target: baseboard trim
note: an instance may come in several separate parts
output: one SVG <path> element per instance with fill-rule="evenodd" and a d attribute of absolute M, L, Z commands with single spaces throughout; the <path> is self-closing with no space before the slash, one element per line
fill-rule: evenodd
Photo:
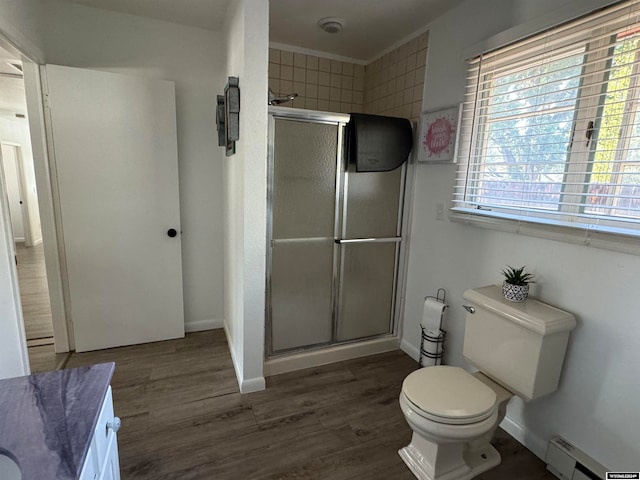
<path fill-rule="evenodd" d="M 270 376 L 338 362 L 395 350 L 399 349 L 399 340 L 396 336 L 370 340 L 303 352 L 280 356 L 267 359 L 264 364 L 264 376 Z"/>
<path fill-rule="evenodd" d="M 203 331 L 208 330 L 223 328 L 224 323 L 222 319 L 206 319 L 204 320 L 199 320 L 195 321 L 185 322 L 185 331 L 186 333 Z"/>
<path fill-rule="evenodd" d="M 232 360 L 234 370 L 239 388 L 241 387 L 243 381 L 236 357 L 235 349 L 234 349 L 232 344 L 230 340 L 231 338 L 226 324 L 224 324 L 223 327 L 228 346 Z"/>
<path fill-rule="evenodd" d="M 265 390 L 266 386 L 265 377 L 256 377 L 250 379 L 244 380 L 240 385 L 240 392 L 243 394 L 255 392 Z"/>
<path fill-rule="evenodd" d="M 231 338 L 227 329 L 227 325 L 223 323 L 222 328 L 224 329 L 225 335 L 230 353 L 239 389 L 241 394 L 250 393 L 263 390 L 266 388 L 266 382 L 264 376 L 247 379 L 243 379 L 242 372 L 238 366 L 238 363 L 235 350 L 229 339 Z"/>
<path fill-rule="evenodd" d="M 417 362 L 419 361 L 419 349 L 404 339 L 400 342 L 400 347 L 402 351 L 403 351 Z"/>
<path fill-rule="evenodd" d="M 505 417 L 499 426 L 539 458 L 544 461 L 546 453 L 547 442 L 543 441 L 542 439 L 528 431 L 527 429 L 514 421 L 510 417 L 506 416 Z"/>

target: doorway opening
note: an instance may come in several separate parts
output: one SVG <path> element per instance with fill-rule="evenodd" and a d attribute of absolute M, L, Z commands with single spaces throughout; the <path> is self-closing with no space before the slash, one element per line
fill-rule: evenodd
<path fill-rule="evenodd" d="M 3 183 L 2 187 L 9 209 L 9 218 L 13 240 L 21 306 L 29 361 L 32 373 L 57 369 L 62 367 L 67 357 L 66 353 L 56 353 L 54 331 L 42 229 L 31 135 L 27 113 L 27 96 L 24 79 L 22 57 L 0 44 L 0 144 L 1 148 L 0 165 Z"/>

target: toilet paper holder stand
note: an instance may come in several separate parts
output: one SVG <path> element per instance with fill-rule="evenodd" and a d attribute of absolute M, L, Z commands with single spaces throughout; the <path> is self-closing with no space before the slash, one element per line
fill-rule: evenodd
<path fill-rule="evenodd" d="M 426 329 L 420 323 L 421 331 L 421 340 L 419 356 L 419 363 L 420 367 L 441 365 L 444 352 L 444 343 L 446 335 L 446 331 L 442 327 L 444 312 L 448 306 L 446 303 L 446 290 L 443 288 L 439 288 L 435 296 L 426 296 L 425 300 L 430 298 L 444 304 L 444 308 L 440 320 L 438 333 L 434 336 L 434 332 Z M 425 366 L 422 362 L 429 358 L 429 364 Z"/>

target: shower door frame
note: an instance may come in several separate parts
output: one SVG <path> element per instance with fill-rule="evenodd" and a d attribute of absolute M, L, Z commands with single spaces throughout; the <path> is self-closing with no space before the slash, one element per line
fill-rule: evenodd
<path fill-rule="evenodd" d="M 399 286 L 404 283 L 407 256 L 405 223 L 404 219 L 407 206 L 407 184 L 410 180 L 409 160 L 402 165 L 401 180 L 398 207 L 398 219 L 396 231 L 396 239 L 387 238 L 373 239 L 360 239 L 372 242 L 390 241 L 396 243 L 393 278 L 393 288 L 391 304 L 391 324 L 388 332 L 376 335 L 340 341 L 337 340 L 341 298 L 342 294 L 340 286 L 343 280 L 345 251 L 341 241 L 345 232 L 345 220 L 348 208 L 347 200 L 349 172 L 345 165 L 345 152 L 346 126 L 350 118 L 349 114 L 334 113 L 283 107 L 269 106 L 268 111 L 267 220 L 265 330 L 265 358 L 272 358 L 291 354 L 388 337 L 398 337 L 400 333 L 400 305 L 402 298 Z M 333 253 L 332 280 L 331 290 L 332 294 L 331 341 L 274 351 L 273 340 L 271 293 L 273 232 L 273 193 L 275 158 L 275 127 L 276 119 L 314 123 L 336 125 L 338 134 L 336 160 Z"/>

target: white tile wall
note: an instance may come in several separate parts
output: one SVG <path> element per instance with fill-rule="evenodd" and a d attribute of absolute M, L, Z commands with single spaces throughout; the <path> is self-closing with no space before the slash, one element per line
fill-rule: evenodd
<path fill-rule="evenodd" d="M 402 117 L 417 121 L 421 112 L 426 68 L 426 60 L 428 44 L 428 33 L 425 33 L 411 40 L 368 65 L 365 74 L 364 103 L 363 107 L 366 113 Z"/>
<path fill-rule="evenodd" d="M 298 93 L 299 97 L 284 106 L 343 113 L 359 112 L 408 118 L 417 121 L 421 112 L 426 66 L 426 59 L 428 44 L 428 32 L 418 36 L 366 66 L 319 57 L 275 49 L 269 49 L 269 86 L 277 94 Z"/>
<path fill-rule="evenodd" d="M 363 66 L 334 60 L 275 49 L 269 49 L 269 86 L 277 94 L 298 93 L 298 97 L 284 106 L 345 113 L 354 112 L 362 112 L 364 96 L 364 84 L 365 71 Z"/>

